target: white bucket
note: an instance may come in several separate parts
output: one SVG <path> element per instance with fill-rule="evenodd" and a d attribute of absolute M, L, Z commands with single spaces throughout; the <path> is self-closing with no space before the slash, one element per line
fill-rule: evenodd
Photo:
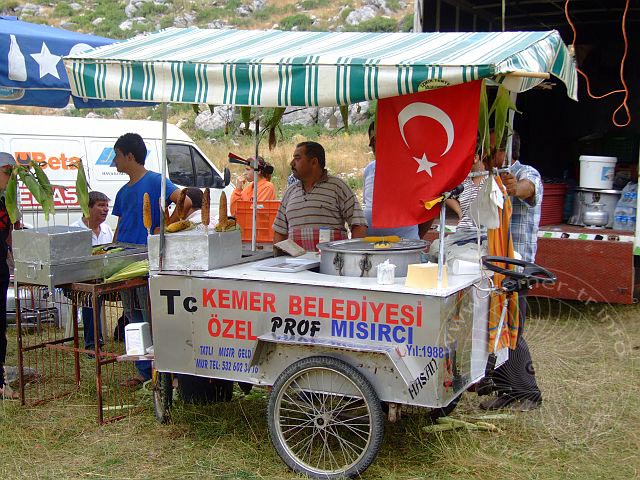
<path fill-rule="evenodd" d="M 613 189 L 614 174 L 617 157 L 594 156 L 582 155 L 579 157 L 580 163 L 580 182 L 579 186 L 583 188 L 608 189 Z"/>

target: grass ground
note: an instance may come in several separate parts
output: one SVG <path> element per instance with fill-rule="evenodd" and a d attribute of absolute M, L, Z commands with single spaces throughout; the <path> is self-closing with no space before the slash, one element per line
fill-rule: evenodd
<path fill-rule="evenodd" d="M 504 432 L 457 431 L 426 434 L 421 428 L 430 423 L 424 411 L 407 414 L 396 424 L 387 424 L 384 442 L 376 461 L 362 476 L 368 479 L 628 479 L 640 476 L 640 460 L 637 455 L 640 445 L 640 378 L 639 371 L 640 325 L 637 306 L 605 307 L 553 301 L 533 301 L 526 331 L 545 401 L 541 410 L 514 414 L 512 419 L 494 421 Z M 138 395 L 145 408 L 142 412 L 99 428 L 96 423 L 96 408 L 92 390 L 91 363 L 83 359 L 84 384 L 80 391 L 70 397 L 26 409 L 15 402 L 0 402 L 0 478 L 64 479 L 68 478 L 151 479 L 236 479 L 297 478 L 283 465 L 269 441 L 265 416 L 265 393 L 239 394 L 229 403 L 206 406 L 176 405 L 172 425 L 160 425 L 154 421 L 150 396 Z M 478 396 L 466 393 L 452 416 L 465 418 L 481 414 L 477 408 Z M 15 365 L 16 341 L 11 336 L 8 363 Z"/>

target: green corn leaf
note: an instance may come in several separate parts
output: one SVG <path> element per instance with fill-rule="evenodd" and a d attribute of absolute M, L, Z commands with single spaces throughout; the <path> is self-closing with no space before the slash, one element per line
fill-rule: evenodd
<path fill-rule="evenodd" d="M 495 101 L 492 108 L 494 111 L 494 131 L 496 148 L 500 147 L 504 134 L 510 135 L 512 130 L 512 126 L 508 124 L 508 115 L 510 110 L 520 113 L 511 100 L 509 92 L 503 87 L 499 86 Z"/>
<path fill-rule="evenodd" d="M 249 126 L 251 118 L 251 107 L 245 106 L 241 107 L 240 106 L 241 118 L 242 122 L 244 123 L 244 127 L 246 131 L 249 131 Z"/>
<path fill-rule="evenodd" d="M 40 185 L 45 196 L 43 199 L 43 209 L 45 212 L 45 217 L 49 214 L 55 214 L 55 204 L 53 194 L 53 189 L 48 177 L 41 167 L 40 164 L 34 161 L 31 161 L 31 165 L 34 169 L 35 175 Z"/>
<path fill-rule="evenodd" d="M 82 160 L 79 160 L 76 165 L 77 169 L 76 184 L 76 193 L 78 198 L 78 202 L 82 210 L 84 217 L 89 218 L 89 186 L 87 181 L 85 172 L 83 167 Z"/>
<path fill-rule="evenodd" d="M 480 98 L 480 105 L 478 127 L 482 152 L 486 154 L 488 153 L 490 148 L 489 127 L 489 123 L 488 100 L 485 82 L 483 80 L 482 84 Z"/>
<path fill-rule="evenodd" d="M 44 190 L 37 178 L 29 169 L 23 166 L 17 168 L 19 178 L 23 182 L 35 199 L 36 201 L 43 209 L 44 218 L 48 223 L 50 212 L 51 214 L 52 208 L 50 201 L 52 204 L 53 200 L 51 191 L 48 192 Z"/>
<path fill-rule="evenodd" d="M 6 187 L 5 192 L 5 204 L 12 224 L 16 222 L 19 218 L 19 212 L 17 202 L 17 173 L 15 167 L 12 172 Z"/>
<path fill-rule="evenodd" d="M 345 131 L 349 132 L 349 125 L 348 118 L 349 116 L 348 105 L 342 105 L 338 108 L 340 108 L 340 112 L 343 122 Z"/>
<path fill-rule="evenodd" d="M 276 129 L 280 129 L 280 123 L 286 109 L 281 107 L 277 107 L 272 109 L 267 113 L 263 133 L 266 132 L 268 133 L 268 142 L 269 150 L 272 150 L 276 147 L 277 143 Z"/>

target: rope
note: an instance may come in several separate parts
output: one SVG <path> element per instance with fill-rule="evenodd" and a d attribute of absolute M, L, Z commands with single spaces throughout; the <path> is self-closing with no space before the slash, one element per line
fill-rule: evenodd
<path fill-rule="evenodd" d="M 576 66 L 577 72 L 585 78 L 588 96 L 592 98 L 598 100 L 617 93 L 624 93 L 624 97 L 621 103 L 612 114 L 611 121 L 617 127 L 627 127 L 631 122 L 631 114 L 628 106 L 629 90 L 624 77 L 624 67 L 628 52 L 628 39 L 626 29 L 626 19 L 629 6 L 629 0 L 626 0 L 625 7 L 622 18 L 622 23 L 621 28 L 624 41 L 624 52 L 620 63 L 619 76 L 623 89 L 618 90 L 614 90 L 599 96 L 594 95 L 591 91 L 589 79 L 587 75 L 581 69 Z M 569 0 L 566 0 L 564 9 L 566 18 L 572 30 L 573 36 L 572 42 L 570 48 L 575 53 L 575 45 L 577 34 L 575 26 L 571 20 L 569 13 Z M 627 119 L 626 123 L 618 123 L 616 117 L 621 109 L 624 109 Z"/>

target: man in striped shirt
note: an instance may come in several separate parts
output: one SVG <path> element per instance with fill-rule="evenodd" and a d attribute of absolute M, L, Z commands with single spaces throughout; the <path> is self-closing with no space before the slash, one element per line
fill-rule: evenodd
<path fill-rule="evenodd" d="M 347 239 L 347 224 L 353 238 L 365 237 L 367 229 L 367 223 L 356 196 L 346 183 L 340 179 L 329 175 L 325 168 L 325 150 L 318 142 L 302 142 L 296 146 L 291 163 L 292 172 L 297 180 L 286 189 L 273 225 L 274 235 L 274 243 L 290 238 L 307 250 L 315 250 L 320 240 L 319 235 L 320 228 L 327 228 L 329 240 Z"/>

